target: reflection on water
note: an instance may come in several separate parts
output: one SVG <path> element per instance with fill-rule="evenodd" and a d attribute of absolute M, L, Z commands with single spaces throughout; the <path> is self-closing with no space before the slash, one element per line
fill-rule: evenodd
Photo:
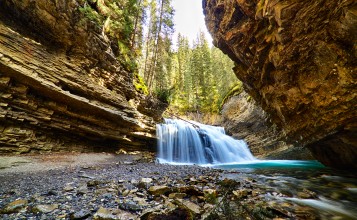
<path fill-rule="evenodd" d="M 258 161 L 253 163 L 222 164 L 214 167 L 227 170 L 227 174 L 224 175 L 223 178 L 235 179 L 239 181 L 245 179 L 254 179 L 254 183 L 255 187 L 262 188 L 266 193 L 264 198 L 283 204 L 287 202 L 293 203 L 297 205 L 309 207 L 314 210 L 321 219 L 357 219 L 357 175 L 335 170 L 325 167 L 316 161 Z"/>

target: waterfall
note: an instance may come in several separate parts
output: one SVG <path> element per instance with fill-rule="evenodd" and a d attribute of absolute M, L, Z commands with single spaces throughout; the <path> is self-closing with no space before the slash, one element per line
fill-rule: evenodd
<path fill-rule="evenodd" d="M 159 162 L 170 163 L 205 164 L 211 164 L 234 163 L 256 160 L 249 150 L 246 143 L 242 140 L 237 140 L 225 134 L 224 127 L 219 127 L 206 125 L 195 122 L 191 122 L 175 119 L 165 119 L 165 123 L 159 124 L 157 126 L 158 148 L 158 158 Z"/>

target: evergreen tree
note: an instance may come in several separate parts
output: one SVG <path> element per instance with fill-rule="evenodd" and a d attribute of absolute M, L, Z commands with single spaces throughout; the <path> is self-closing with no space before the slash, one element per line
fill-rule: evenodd
<path fill-rule="evenodd" d="M 163 66 L 162 57 L 158 56 L 164 56 L 170 53 L 171 48 L 167 47 L 167 43 L 171 41 L 171 36 L 173 32 L 173 17 L 174 11 L 171 5 L 171 0 L 159 0 L 159 2 L 152 0 L 150 6 L 150 19 L 149 28 L 147 36 L 146 49 L 146 56 L 145 61 L 144 74 L 145 80 L 150 90 L 151 91 L 156 90 L 156 80 L 158 76 L 163 73 L 157 73 L 164 70 Z"/>

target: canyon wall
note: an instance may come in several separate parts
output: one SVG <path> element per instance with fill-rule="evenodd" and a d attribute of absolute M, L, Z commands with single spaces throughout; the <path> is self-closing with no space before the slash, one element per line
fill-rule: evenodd
<path fill-rule="evenodd" d="M 218 47 L 234 61 L 236 65 L 234 69 L 237 76 L 243 83 L 245 90 L 267 113 L 271 121 L 284 131 L 290 143 L 309 148 L 315 158 L 327 165 L 339 168 L 357 169 L 357 118 L 356 104 L 357 84 L 356 80 L 357 62 L 357 2 L 352 0 L 332 0 L 302 1 L 294 0 L 290 1 L 278 0 L 230 0 L 226 1 L 212 0 L 203 0 L 203 7 L 207 26 L 214 39 L 214 45 Z"/>
<path fill-rule="evenodd" d="M 120 148 L 133 149 L 148 149 L 155 150 L 156 139 L 155 134 L 155 125 L 161 118 L 161 114 L 165 107 L 156 100 L 138 93 L 133 85 L 134 74 L 121 63 L 116 58 L 120 52 L 117 47 L 117 39 L 109 39 L 101 27 L 84 17 L 80 10 L 85 1 L 75 0 L 68 1 L 46 0 L 31 1 L 4 0 L 0 1 L 0 153 L 20 153 L 50 151 L 71 151 L 116 150 Z"/>
<path fill-rule="evenodd" d="M 247 143 L 253 155 L 259 158 L 270 159 L 288 159 L 295 160 L 299 159 L 304 160 L 313 159 L 311 153 L 304 147 L 295 143 L 295 145 L 286 142 L 286 134 L 278 127 L 270 122 L 268 115 L 263 110 L 245 91 L 240 91 L 240 92 L 227 99 L 224 104 L 221 111 L 222 118 L 219 124 L 224 127 L 227 133 L 237 139 L 244 139 Z"/>

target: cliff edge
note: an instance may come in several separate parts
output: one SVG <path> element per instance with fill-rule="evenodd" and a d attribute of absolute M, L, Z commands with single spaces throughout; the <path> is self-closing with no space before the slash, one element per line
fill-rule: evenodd
<path fill-rule="evenodd" d="M 117 59 L 119 52 L 116 40 L 106 35 L 101 26 L 86 18 L 80 10 L 87 2 L 82 0 L 64 1 L 46 0 L 30 1 L 5 0 L 0 2 L 0 153 L 22 153 L 42 151 L 72 151 L 115 150 L 121 147 L 128 149 L 154 149 L 155 140 L 155 126 L 164 108 L 158 101 L 138 93 L 133 86 L 134 74 Z"/>

